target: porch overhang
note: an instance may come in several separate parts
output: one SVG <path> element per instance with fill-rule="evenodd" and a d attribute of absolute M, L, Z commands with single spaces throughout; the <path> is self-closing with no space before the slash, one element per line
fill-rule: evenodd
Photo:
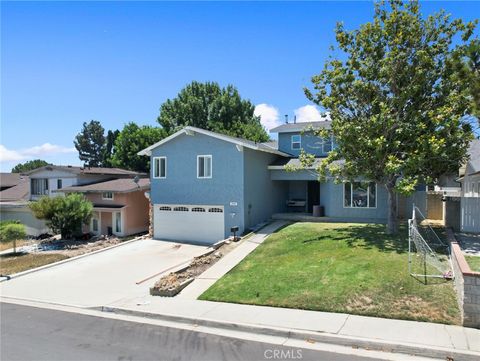
<path fill-rule="evenodd" d="M 127 207 L 123 205 L 94 205 L 93 208 L 94 211 L 109 212 L 117 212 Z"/>

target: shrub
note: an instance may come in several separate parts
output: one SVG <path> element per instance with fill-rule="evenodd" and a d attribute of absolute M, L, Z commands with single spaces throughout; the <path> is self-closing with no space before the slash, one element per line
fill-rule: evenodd
<path fill-rule="evenodd" d="M 9 242 L 13 242 L 14 253 L 16 253 L 16 242 L 17 240 L 26 238 L 25 226 L 18 221 L 2 221 L 0 224 L 0 242 L 4 243 Z"/>
<path fill-rule="evenodd" d="M 74 193 L 64 197 L 60 196 L 51 198 L 47 197 L 42 197 L 39 201 L 30 203 L 30 207 L 36 218 L 46 220 L 49 227 L 56 233 L 60 233 L 63 239 L 69 239 L 81 234 L 81 228 L 82 224 L 88 224 L 92 215 L 93 205 L 81 194 Z"/>

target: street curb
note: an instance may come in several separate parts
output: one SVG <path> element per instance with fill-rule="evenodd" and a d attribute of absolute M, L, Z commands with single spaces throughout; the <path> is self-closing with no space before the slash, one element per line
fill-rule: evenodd
<path fill-rule="evenodd" d="M 56 262 L 45 265 L 35 268 L 27 270 L 17 273 L 11 275 L 1 276 L 4 278 L 0 280 L 0 283 L 26 275 L 32 273 L 36 272 L 53 267 L 66 263 L 90 256 L 118 247 L 141 240 L 143 236 L 139 236 L 139 237 L 107 247 L 91 252 L 87 253 L 77 256 L 69 258 Z"/>
<path fill-rule="evenodd" d="M 397 343 L 375 339 L 361 338 L 321 332 L 315 332 L 298 329 L 291 329 L 269 326 L 261 326 L 245 323 L 232 323 L 210 319 L 194 318 L 169 314 L 161 314 L 114 307 L 101 306 L 99 307 L 90 307 L 91 310 L 149 318 L 192 325 L 250 333 L 261 334 L 267 336 L 275 336 L 305 341 L 332 344 L 357 348 L 410 355 L 440 359 L 451 359 L 457 361 L 475 361 L 479 360 L 480 356 L 479 352 L 439 347 L 417 344 L 397 342 Z"/>

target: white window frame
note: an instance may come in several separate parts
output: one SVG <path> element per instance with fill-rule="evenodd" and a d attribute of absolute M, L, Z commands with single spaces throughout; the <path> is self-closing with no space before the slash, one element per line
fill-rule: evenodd
<path fill-rule="evenodd" d="M 98 218 L 94 217 L 92 217 L 92 229 L 91 227 L 92 232 L 97 233 L 98 233 L 99 229 L 99 222 Z"/>
<path fill-rule="evenodd" d="M 124 225 L 123 212 L 119 211 L 115 211 L 117 212 L 112 212 L 112 230 L 114 234 L 122 236 L 124 233 Z M 120 216 L 120 231 L 117 230 L 117 217 L 118 213 Z"/>
<path fill-rule="evenodd" d="M 48 178 L 32 178 L 31 181 L 30 189 L 31 193 L 32 196 L 36 196 L 49 195 L 49 190 L 50 186 Z M 40 182 L 42 183 L 44 184 L 40 184 Z"/>
<path fill-rule="evenodd" d="M 342 201 L 343 207 L 343 208 L 350 209 L 376 209 L 378 205 L 378 185 L 376 182 L 372 182 L 375 183 L 375 207 L 370 207 L 370 190 L 369 192 L 370 185 L 368 185 L 367 196 L 367 207 L 354 207 L 353 204 L 353 183 L 357 182 L 364 183 L 373 183 L 370 181 L 353 181 L 351 182 L 346 182 L 342 183 L 343 193 Z M 345 187 L 347 183 L 350 183 L 350 206 L 346 206 L 345 203 Z"/>
<path fill-rule="evenodd" d="M 102 192 L 102 200 L 112 200 L 113 202 L 114 198 L 114 192 L 110 191 L 104 191 L 106 192 Z M 106 197 L 105 195 L 107 194 L 111 194 L 111 197 Z"/>
<path fill-rule="evenodd" d="M 165 179 L 167 176 L 167 157 L 165 156 L 160 156 L 158 157 L 153 157 L 152 176 L 152 178 L 157 179 Z M 160 167 L 162 158 L 164 161 L 165 167 L 164 172 L 164 176 L 161 176 L 161 167 Z M 159 166 L 158 172 L 158 176 L 155 176 L 156 162 L 158 159 L 158 168 Z"/>
<path fill-rule="evenodd" d="M 291 150 L 300 150 L 301 148 L 302 138 L 300 134 L 296 134 L 291 136 Z M 299 139 L 298 141 L 294 141 L 294 137 L 298 137 Z M 295 149 L 294 144 L 298 144 L 298 148 L 296 148 Z"/>
<path fill-rule="evenodd" d="M 211 179 L 213 176 L 213 162 L 212 155 L 197 155 L 197 179 Z M 199 168 L 200 170 L 199 164 L 200 158 L 209 158 L 210 160 L 210 175 L 208 176 L 199 176 Z M 204 165 L 204 171 L 205 169 L 205 163 Z"/>
<path fill-rule="evenodd" d="M 90 231 L 95 234 L 100 234 L 101 232 L 101 212 L 94 212 L 91 219 Z M 94 220 L 98 221 L 97 222 L 97 230 L 94 229 Z"/>

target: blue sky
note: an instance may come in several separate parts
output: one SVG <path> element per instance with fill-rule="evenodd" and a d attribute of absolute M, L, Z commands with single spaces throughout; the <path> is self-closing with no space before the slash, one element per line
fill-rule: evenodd
<path fill-rule="evenodd" d="M 1 2 L 1 171 L 9 171 L 13 165 L 36 157 L 58 164 L 80 164 L 76 152 L 72 150 L 74 137 L 81 128 L 83 121 L 100 120 L 106 129 L 121 129 L 126 122 L 155 125 L 160 105 L 168 98 L 174 97 L 182 87 L 191 81 L 218 81 L 221 85 L 234 84 L 242 96 L 251 100 L 258 108 L 268 126 L 282 120 L 284 114 L 297 115 L 302 120 L 318 118 L 318 112 L 305 97 L 302 88 L 310 84 L 310 77 L 320 71 L 334 41 L 333 30 L 337 21 L 343 21 L 348 29 L 353 29 L 372 18 L 373 2 L 305 2 L 231 3 L 91 2 Z M 423 2 L 422 11 L 427 14 L 443 8 L 454 16 L 469 20 L 480 14 L 480 2 Z"/>

